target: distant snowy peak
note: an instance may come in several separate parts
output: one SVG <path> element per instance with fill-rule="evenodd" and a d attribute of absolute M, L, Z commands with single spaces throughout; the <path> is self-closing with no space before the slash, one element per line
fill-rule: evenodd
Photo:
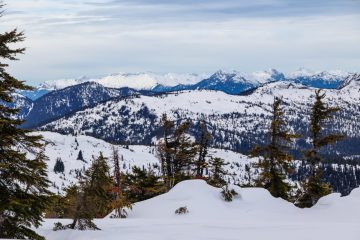
<path fill-rule="evenodd" d="M 284 74 L 274 69 L 269 69 L 269 70 L 250 73 L 245 73 L 237 71 L 226 71 L 220 70 L 213 74 L 210 78 L 219 81 L 231 81 L 239 83 L 241 82 L 254 84 L 255 85 L 263 84 L 268 82 L 284 80 L 285 78 Z"/>
<path fill-rule="evenodd" d="M 125 87 L 132 88 L 138 90 L 150 90 L 158 85 L 169 86 L 175 86 L 181 84 L 194 84 L 198 82 L 203 79 L 209 76 L 205 74 L 182 74 L 172 73 L 160 74 L 149 72 L 143 72 L 141 73 L 119 73 L 113 74 L 96 79 L 92 79 L 85 77 L 78 78 L 74 79 L 64 79 L 47 81 L 40 85 L 40 89 L 56 90 L 86 82 L 97 82 L 105 87 L 114 88 L 121 88 Z"/>
<path fill-rule="evenodd" d="M 320 78 L 324 80 L 332 81 L 336 81 L 340 79 L 345 79 L 351 73 L 341 70 L 319 71 L 314 71 L 309 69 L 303 68 L 299 68 L 299 69 L 291 73 L 286 77 L 290 79 L 305 78 L 309 78 L 313 79 Z"/>
<path fill-rule="evenodd" d="M 45 81 L 45 82 L 39 85 L 38 89 L 42 89 L 51 91 L 55 90 L 59 90 L 67 87 L 77 85 L 82 83 L 91 81 L 92 80 L 84 76 L 82 77 L 71 79 L 61 79 Z"/>
<path fill-rule="evenodd" d="M 352 88 L 356 89 L 355 88 L 359 90 L 360 88 L 360 73 L 353 73 L 355 74 L 350 74 L 339 87 L 339 89 Z"/>
<path fill-rule="evenodd" d="M 289 76 L 286 77 L 290 78 L 307 77 L 315 75 L 316 73 L 315 71 L 305 68 L 302 67 L 293 72 L 287 75 Z"/>
<path fill-rule="evenodd" d="M 285 80 L 285 75 L 275 69 L 269 69 L 269 70 L 257 72 L 254 72 L 246 77 L 261 84 L 268 83 L 266 82 L 280 81 Z"/>
<path fill-rule="evenodd" d="M 222 91 L 229 94 L 239 94 L 243 92 L 260 86 L 266 83 L 276 81 L 284 80 L 285 78 L 283 74 L 273 69 L 268 70 L 260 72 L 256 72 L 249 74 L 242 73 L 237 71 L 232 71 L 228 72 L 221 70 L 218 71 L 212 75 L 207 79 L 205 79 L 194 85 L 190 89 L 202 89 L 211 90 Z"/>
<path fill-rule="evenodd" d="M 287 78 L 288 80 L 293 82 L 302 84 L 307 86 L 319 88 L 334 89 L 338 88 L 343 82 L 350 74 L 350 73 L 341 70 L 323 71 L 314 71 L 302 68 L 288 75 Z"/>

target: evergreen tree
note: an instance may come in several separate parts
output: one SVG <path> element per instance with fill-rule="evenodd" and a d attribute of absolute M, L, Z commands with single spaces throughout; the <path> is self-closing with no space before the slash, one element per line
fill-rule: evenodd
<path fill-rule="evenodd" d="M 106 159 L 101 152 L 98 158 L 93 160 L 91 167 L 85 171 L 83 178 L 79 182 L 79 186 L 73 186 L 70 190 L 69 196 L 73 195 L 74 202 L 76 203 L 72 205 L 76 208 L 73 211 L 73 223 L 67 226 L 68 228 L 73 229 L 85 230 L 88 229 L 98 230 L 97 226 L 92 221 L 93 218 L 98 217 L 104 217 L 111 209 L 111 204 L 112 198 L 111 194 L 112 184 L 112 180 L 110 176 L 109 167 Z"/>
<path fill-rule="evenodd" d="M 269 144 L 263 147 L 256 147 L 253 151 L 253 155 L 258 156 L 262 156 L 263 158 L 257 165 L 261 170 L 259 178 L 257 181 L 258 185 L 268 190 L 275 198 L 279 197 L 289 201 L 289 193 L 291 186 L 286 180 L 287 175 L 291 173 L 292 169 L 290 165 L 293 159 L 291 155 L 288 154 L 289 145 L 298 135 L 289 133 L 284 118 L 284 113 L 281 107 L 282 102 L 282 98 L 275 98 L 272 108 L 272 119 L 269 131 L 269 135 L 270 139 Z"/>
<path fill-rule="evenodd" d="M 251 186 L 251 169 L 249 164 L 245 164 L 245 168 L 246 176 L 248 181 L 247 186 Z"/>
<path fill-rule="evenodd" d="M 211 134 L 207 129 L 205 121 L 201 121 L 199 125 L 200 129 L 200 138 L 198 144 L 197 142 L 198 150 L 198 158 L 195 164 L 196 166 L 196 176 L 201 178 L 202 177 L 203 177 L 204 172 L 204 168 L 206 168 L 206 158 L 208 154 L 208 150 L 209 144 L 212 139 L 212 135 Z"/>
<path fill-rule="evenodd" d="M 64 164 L 61 158 L 57 158 L 56 161 L 54 168 L 54 172 L 57 173 L 63 173 L 65 169 Z"/>
<path fill-rule="evenodd" d="M 185 179 L 189 178 L 190 171 L 196 155 L 196 148 L 195 144 L 188 135 L 187 132 L 191 124 L 191 121 L 185 121 L 175 128 L 175 124 L 166 118 L 168 117 L 164 114 L 161 122 L 164 133 L 163 138 L 159 141 L 157 149 L 157 153 L 160 160 L 162 173 L 168 190 L 169 190 L 178 182 Z"/>
<path fill-rule="evenodd" d="M 197 151 L 196 145 L 191 138 L 187 133 L 192 123 L 189 121 L 185 121 L 178 126 L 175 130 L 173 137 L 174 137 L 174 150 L 173 163 L 174 175 L 176 179 L 176 182 L 189 178 L 191 174 L 191 167 L 194 161 Z"/>
<path fill-rule="evenodd" d="M 112 191 L 113 193 L 112 209 L 114 209 L 115 213 L 110 217 L 115 218 L 125 218 L 127 215 L 125 208 L 131 209 L 132 207 L 131 203 L 125 198 L 123 188 L 124 188 L 124 184 L 122 183 L 122 179 L 120 169 L 120 158 L 118 150 L 114 146 L 113 149 L 113 154 L 112 159 L 113 157 L 114 171 L 114 186 Z"/>
<path fill-rule="evenodd" d="M 229 174 L 228 173 L 225 169 L 224 166 L 228 165 L 230 163 L 227 163 L 222 159 L 218 157 L 214 157 L 216 158 L 211 158 L 209 162 L 210 168 L 210 176 L 209 183 L 217 187 L 221 187 L 225 185 L 226 185 L 226 183 L 225 176 Z"/>
<path fill-rule="evenodd" d="M 82 151 L 80 150 L 78 154 L 77 159 L 78 160 L 85 162 L 86 162 L 83 157 Z"/>
<path fill-rule="evenodd" d="M 315 102 L 312 108 L 310 127 L 311 139 L 311 149 L 305 153 L 305 157 L 307 161 L 310 165 L 310 174 L 303 184 L 304 191 L 298 200 L 296 204 L 300 207 L 312 207 L 321 197 L 331 193 L 331 189 L 330 185 L 326 183 L 322 180 L 322 176 L 321 163 L 323 159 L 319 153 L 320 149 L 326 146 L 334 143 L 344 138 L 343 136 L 338 134 L 326 134 L 324 131 L 327 122 L 332 118 L 332 114 L 338 111 L 338 108 L 332 108 L 327 106 L 323 101 L 327 95 L 320 90 L 315 90 Z"/>
<path fill-rule="evenodd" d="M 7 107 L 5 103 L 10 103 L 13 101 L 12 94 L 19 90 L 30 90 L 31 88 L 7 73 L 6 69 L 10 61 L 17 60 L 17 55 L 24 53 L 25 48 L 11 48 L 24 40 L 24 34 L 16 29 L 9 32 L 0 33 L 0 238 L 35 239 L 44 239 L 29 227 L 33 226 L 38 227 L 42 220 L 42 214 L 50 202 L 50 194 L 48 190 L 49 183 L 47 179 L 46 164 L 46 158 L 42 150 L 39 153 L 39 149 L 43 147 L 40 141 L 42 136 L 30 135 L 28 130 L 18 128 L 24 122 L 14 117 L 20 110 Z M 25 149 L 36 154 L 35 159 L 29 159 L 26 154 Z M 3 6 L 0 2 L 0 12 Z"/>
<path fill-rule="evenodd" d="M 151 170 L 142 169 L 138 167 L 134 166 L 132 169 L 132 173 L 126 174 L 124 179 L 124 183 L 126 187 L 124 193 L 127 199 L 131 202 L 136 202 L 146 200 L 153 197 L 165 192 L 165 187 L 160 177 L 155 175 L 155 173 Z"/>
<path fill-rule="evenodd" d="M 174 125 L 172 121 L 168 120 L 166 114 L 162 115 L 161 123 L 163 131 L 163 140 L 158 143 L 157 152 L 158 155 L 160 160 L 161 166 L 161 171 L 163 175 L 165 184 L 167 188 L 167 190 L 170 190 L 174 184 L 173 181 L 172 154 L 173 156 L 174 150 L 174 145 L 175 145 L 171 137 L 171 135 L 174 129 Z"/>

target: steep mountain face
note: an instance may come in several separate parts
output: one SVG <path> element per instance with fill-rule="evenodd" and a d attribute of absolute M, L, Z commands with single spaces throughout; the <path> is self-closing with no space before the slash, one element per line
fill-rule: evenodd
<path fill-rule="evenodd" d="M 289 81 L 290 81 L 312 87 L 328 89 L 335 89 L 339 87 L 343 82 L 350 74 L 346 72 L 340 71 L 334 71 L 330 72 L 326 71 L 318 72 L 314 72 L 302 68 L 297 71 L 293 73 L 288 76 Z"/>
<path fill-rule="evenodd" d="M 353 73 L 355 74 L 350 74 L 343 82 L 339 87 L 339 89 L 343 89 L 343 91 L 351 90 L 355 90 L 355 92 L 360 89 L 360 73 Z"/>
<path fill-rule="evenodd" d="M 33 101 L 25 96 L 21 94 L 17 93 L 12 93 L 11 96 L 13 100 L 14 101 L 10 103 L 6 102 L 2 102 L 0 101 L 1 104 L 3 104 L 8 107 L 15 109 L 19 109 L 19 112 L 14 117 L 22 120 L 26 118 L 33 107 Z"/>
<path fill-rule="evenodd" d="M 192 130 L 192 134 L 197 135 L 196 126 L 201 119 L 206 121 L 214 138 L 212 145 L 216 147 L 227 148 L 232 150 L 245 152 L 252 148 L 254 144 L 266 142 L 266 133 L 269 126 L 271 105 L 275 96 L 283 96 L 287 121 L 293 130 L 302 134 L 304 139 L 308 136 L 309 115 L 314 97 L 314 89 L 299 84 L 280 81 L 266 84 L 258 88 L 248 95 L 242 96 L 230 95 L 216 91 L 186 91 L 156 96 L 139 96 L 123 99 L 114 99 L 83 110 L 45 125 L 41 129 L 56 131 L 61 133 L 84 134 L 116 142 L 129 142 L 135 144 L 149 144 L 154 142 L 159 135 L 159 122 L 161 115 L 165 112 L 171 119 L 190 119 L 194 122 L 195 126 Z M 326 100 L 330 106 L 338 106 L 341 110 L 328 127 L 330 132 L 339 132 L 347 135 L 347 139 L 326 150 L 326 152 L 335 156 L 340 155 L 350 157 L 360 154 L 358 148 L 360 141 L 360 115 L 359 94 L 349 94 L 343 89 L 338 90 L 326 90 L 327 98 Z M 295 146 L 299 150 L 306 148 L 309 144 L 306 140 L 298 140 Z"/>
<path fill-rule="evenodd" d="M 66 115 L 72 112 L 82 109 L 82 108 L 92 106 L 97 103 L 108 100 L 115 97 L 132 95 L 138 93 L 137 91 L 127 88 L 115 89 L 106 88 L 99 84 L 94 82 L 85 82 L 85 83 L 59 90 L 51 92 L 38 99 L 34 102 L 33 107 L 29 114 L 27 115 L 26 120 L 22 127 L 27 128 L 35 127 L 49 121 Z"/>
<path fill-rule="evenodd" d="M 18 93 L 34 101 L 41 97 L 50 92 L 50 90 L 38 88 L 33 89 L 35 90 L 20 90 Z"/>

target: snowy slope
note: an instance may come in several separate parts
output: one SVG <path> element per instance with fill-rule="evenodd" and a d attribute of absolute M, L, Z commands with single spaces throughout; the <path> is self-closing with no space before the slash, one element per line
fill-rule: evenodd
<path fill-rule="evenodd" d="M 49 178 L 52 183 L 52 191 L 61 193 L 64 187 L 77 182 L 75 171 L 85 169 L 90 166 L 93 156 L 97 157 L 101 151 L 105 157 L 111 157 L 113 147 L 118 148 L 119 152 L 124 158 L 121 164 L 121 170 L 124 172 L 129 172 L 133 166 L 148 168 L 159 164 L 159 161 L 156 157 L 155 148 L 153 147 L 138 145 L 130 145 L 128 149 L 121 145 L 114 145 L 92 137 L 86 136 L 70 136 L 49 132 L 36 132 L 42 135 L 47 143 L 45 154 L 49 157 L 48 168 Z M 213 156 L 221 157 L 231 164 L 228 165 L 228 171 L 235 176 L 230 178 L 232 182 L 241 183 L 246 183 L 249 181 L 245 176 L 245 164 L 250 164 L 256 161 L 256 159 L 251 159 L 241 154 L 230 151 L 218 149 L 212 149 L 208 152 Z M 54 172 L 53 170 L 57 158 L 61 158 L 64 163 L 65 169 L 64 174 Z M 81 150 L 85 162 L 77 160 L 78 155 Z"/>
<path fill-rule="evenodd" d="M 338 194 L 332 194 L 320 200 L 316 206 L 310 209 L 299 209 L 281 199 L 274 199 L 265 189 L 233 187 L 240 195 L 231 202 L 224 202 L 221 198 L 220 193 L 221 189 L 211 187 L 201 180 L 182 181 L 169 192 L 151 199 L 135 204 L 127 219 L 99 219 L 94 221 L 102 231 L 75 231 L 71 230 L 52 232 L 53 222 L 60 221 L 68 224 L 71 220 L 47 219 L 38 232 L 50 240 L 64 239 L 129 239 L 133 240 L 148 239 L 164 240 L 169 239 L 177 240 L 188 239 L 192 240 L 212 239 L 221 240 L 250 239 L 259 240 L 263 239 L 274 240 L 281 240 L 290 239 L 295 240 L 314 239 L 339 240 L 337 239 L 356 240 L 360 239 L 360 224 L 358 218 L 360 214 L 360 190 L 356 189 L 347 197 L 340 198 Z M 174 213 L 176 209 L 185 205 L 190 212 L 185 215 L 179 216 Z"/>

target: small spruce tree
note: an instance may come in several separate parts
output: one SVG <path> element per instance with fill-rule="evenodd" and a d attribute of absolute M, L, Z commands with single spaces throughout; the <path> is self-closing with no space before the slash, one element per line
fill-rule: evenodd
<path fill-rule="evenodd" d="M 331 193 L 331 186 L 323 181 L 322 176 L 321 163 L 323 159 L 319 152 L 322 148 L 341 140 L 344 136 L 337 134 L 327 134 L 324 130 L 327 122 L 332 119 L 332 114 L 338 111 L 340 109 L 328 107 L 324 102 L 326 95 L 320 90 L 315 90 L 315 102 L 312 108 L 310 126 L 311 148 L 305 154 L 306 161 L 309 163 L 310 169 L 310 175 L 303 183 L 303 191 L 296 203 L 296 205 L 302 208 L 307 208 L 311 207 L 322 197 L 330 193 Z"/>
<path fill-rule="evenodd" d="M 159 176 L 155 175 L 154 171 L 150 169 L 151 170 L 144 170 L 138 167 L 134 166 L 131 173 L 126 174 L 124 177 L 124 181 L 125 189 L 124 194 L 130 202 L 136 202 L 146 200 L 150 198 L 154 197 L 166 191 L 166 187 Z"/>
<path fill-rule="evenodd" d="M 85 162 L 86 162 L 83 157 L 82 151 L 80 150 L 78 154 L 77 159 L 78 160 Z"/>
<path fill-rule="evenodd" d="M 54 172 L 57 173 L 63 173 L 65 169 L 64 163 L 63 162 L 61 158 L 57 158 L 56 161 L 54 168 Z"/>
<path fill-rule="evenodd" d="M 207 129 L 207 127 L 205 121 L 201 121 L 199 124 L 200 132 L 200 138 L 197 144 L 198 148 L 198 158 L 196 162 L 195 161 L 196 171 L 196 177 L 203 177 L 204 171 L 207 165 L 206 162 L 206 158 L 208 154 L 208 149 L 211 139 L 212 141 L 212 136 L 210 132 Z"/>
<path fill-rule="evenodd" d="M 191 167 L 194 161 L 197 151 L 195 144 L 187 133 L 188 130 L 191 125 L 191 121 L 185 121 L 180 124 L 176 127 L 172 121 L 168 120 L 166 115 L 164 114 L 161 121 L 164 134 L 162 139 L 158 142 L 157 153 L 160 160 L 161 165 L 161 169 L 167 190 L 170 190 L 176 183 L 181 181 L 185 179 L 189 179 L 190 175 Z"/>
<path fill-rule="evenodd" d="M 73 211 L 73 222 L 66 227 L 72 229 L 87 230 L 85 229 L 100 230 L 92 221 L 93 218 L 98 217 L 103 217 L 110 212 L 112 198 L 111 194 L 112 184 L 112 180 L 110 176 L 109 167 L 106 159 L 101 152 L 99 157 L 93 160 L 92 164 L 89 169 L 86 170 L 84 175 L 79 182 L 79 186 L 74 186 L 70 189 L 71 191 L 70 195 L 72 195 L 75 202 L 73 205 L 75 208 Z"/>
<path fill-rule="evenodd" d="M 227 163 L 222 159 L 218 157 L 213 157 L 215 158 L 211 158 L 209 162 L 210 168 L 210 174 L 209 183 L 217 187 L 221 187 L 227 184 L 225 177 L 228 173 L 225 169 L 224 167 L 230 163 Z"/>
<path fill-rule="evenodd" d="M 112 218 L 125 218 L 127 217 L 127 213 L 126 209 L 130 209 L 132 208 L 132 204 L 128 201 L 124 194 L 124 187 L 123 180 L 120 169 L 120 159 L 122 159 L 122 155 L 121 158 L 118 151 L 119 150 L 114 147 L 113 146 L 113 151 L 112 158 L 114 166 L 113 187 L 112 191 L 113 195 L 113 200 L 111 206 L 113 210 L 114 208 L 114 214 L 111 215 Z"/>
<path fill-rule="evenodd" d="M 291 186 L 286 180 L 287 175 L 292 172 L 291 163 L 293 159 L 291 155 L 288 153 L 289 145 L 298 135 L 289 133 L 284 117 L 284 113 L 281 107 L 282 102 L 282 98 L 275 98 L 272 107 L 272 119 L 269 131 L 269 135 L 270 139 L 269 144 L 263 147 L 256 146 L 252 153 L 254 156 L 262 156 L 262 158 L 256 166 L 261 169 L 259 178 L 257 181 L 258 185 L 268 190 L 276 198 L 280 197 L 286 200 L 290 199 L 289 193 Z"/>

